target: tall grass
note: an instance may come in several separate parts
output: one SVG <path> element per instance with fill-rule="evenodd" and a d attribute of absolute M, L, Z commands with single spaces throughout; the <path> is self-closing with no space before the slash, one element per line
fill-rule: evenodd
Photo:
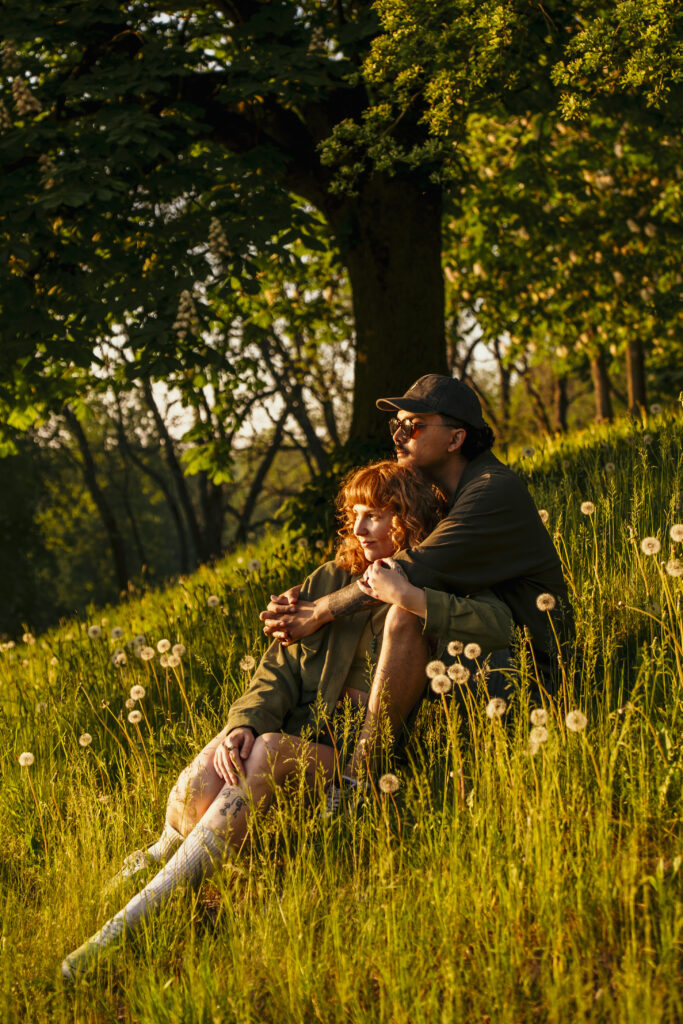
<path fill-rule="evenodd" d="M 223 722 L 227 708 L 249 680 L 241 660 L 264 649 L 257 616 L 268 594 L 303 576 L 323 554 L 272 538 L 163 591 L 142 594 L 0 653 L 0 872 L 3 907 L 0 946 L 0 1020 L 5 1021 L 408 1021 L 676 1021 L 683 1017 L 681 942 L 683 933 L 681 803 L 683 774 L 681 577 L 669 574 L 683 548 L 668 533 L 681 519 L 681 431 L 677 421 L 660 419 L 641 427 L 628 423 L 546 444 L 515 464 L 526 477 L 565 562 L 578 626 L 576 677 L 549 710 L 548 739 L 532 754 L 523 677 L 513 714 L 490 720 L 481 703 L 450 695 L 424 704 L 402 760 L 393 768 L 402 783 L 396 795 L 378 793 L 359 815 L 326 824 L 307 802 L 296 779 L 263 819 L 254 821 L 249 849 L 198 894 L 179 893 L 152 924 L 79 984 L 63 986 L 59 960 L 121 904 L 101 889 L 127 852 L 156 838 L 163 820 L 165 795 L 178 772 Z M 140 633 L 151 648 L 164 638 L 187 649 L 175 667 L 137 658 L 130 641 Z M 144 686 L 140 721 L 131 723 L 125 702 L 133 685 Z M 588 718 L 584 731 L 570 732 L 564 716 L 577 708 Z M 647 556 L 640 547 L 644 537 L 658 537 L 662 551 Z M 19 767 L 22 750 L 34 754 L 33 766 Z M 125 649 L 126 665 L 110 662 L 119 646 Z M 589 516 L 579 510 L 585 500 L 596 506 Z"/>

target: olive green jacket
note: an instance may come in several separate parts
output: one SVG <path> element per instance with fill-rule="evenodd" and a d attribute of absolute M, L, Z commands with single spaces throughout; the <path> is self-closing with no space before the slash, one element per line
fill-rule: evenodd
<path fill-rule="evenodd" d="M 371 609 L 336 619 L 299 643 L 284 647 L 278 642 L 273 642 L 264 655 L 246 691 L 230 708 L 227 724 L 229 729 L 246 726 L 258 733 L 281 731 L 296 735 L 309 725 L 315 733 L 320 716 L 332 715 L 347 678 L 364 628 L 371 614 Z M 444 643 L 452 639 L 479 643 L 484 653 L 508 646 L 512 628 L 512 618 L 509 608 L 491 593 L 480 593 L 474 598 L 462 598 L 440 591 L 426 590 L 427 608 L 423 632 Z M 301 591 L 301 599 L 314 600 L 342 588 L 358 578 L 329 561 L 306 578 Z"/>

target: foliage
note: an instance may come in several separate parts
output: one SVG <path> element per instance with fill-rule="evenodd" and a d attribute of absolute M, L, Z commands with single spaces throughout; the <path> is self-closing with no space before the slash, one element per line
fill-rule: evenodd
<path fill-rule="evenodd" d="M 528 481 L 566 563 L 577 616 L 581 673 L 550 711 L 547 741 L 532 755 L 523 684 L 516 715 L 491 721 L 480 703 L 448 698 L 424 705 L 404 761 L 395 768 L 401 783 L 396 797 L 373 795 L 366 812 L 330 827 L 294 791 L 277 800 L 271 814 L 254 826 L 251 845 L 193 900 L 184 892 L 123 951 L 107 958 L 97 973 L 70 990 L 55 982 L 58 961 L 115 908 L 101 888 L 125 854 L 159 834 L 165 794 L 178 771 L 220 725 L 230 702 L 248 682 L 239 660 L 264 648 L 256 615 L 268 593 L 301 578 L 315 563 L 311 550 L 271 537 L 167 590 L 145 594 L 0 653 L 3 749 L 0 861 L 5 945 L 0 991 L 3 1020 L 99 1020 L 102 1015 L 150 1023 L 182 1019 L 435 1021 L 445 1014 L 450 1019 L 675 1021 L 682 1015 L 680 988 L 682 751 L 680 738 L 683 643 L 680 614 L 681 579 L 659 563 L 681 558 L 668 529 L 682 518 L 680 419 L 651 421 L 646 432 L 627 421 L 544 444 L 513 461 Z M 187 649 L 176 668 L 135 658 L 132 637 L 182 642 Z M 132 683 L 145 685 L 140 726 L 129 723 L 124 703 Z M 586 730 L 570 733 L 564 715 L 577 707 L 587 715 Z M 639 543 L 647 536 L 659 539 L 662 554 L 644 555 Z M 128 663 L 115 669 L 109 658 L 117 646 L 124 647 Z M 36 755 L 32 768 L 19 768 L 16 755 L 25 750 Z M 86 625 L 98 625 L 103 635 L 88 638 Z M 84 731 L 94 737 L 89 747 L 78 746 Z M 596 508 L 589 516 L 579 508 L 588 499 Z"/>

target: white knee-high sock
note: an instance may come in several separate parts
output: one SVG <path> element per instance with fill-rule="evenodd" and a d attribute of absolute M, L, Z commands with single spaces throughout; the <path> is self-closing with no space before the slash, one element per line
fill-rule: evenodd
<path fill-rule="evenodd" d="M 107 922 L 92 940 L 103 947 L 126 931 L 135 930 L 143 921 L 169 898 L 176 888 L 185 883 L 196 884 L 201 878 L 210 874 L 222 859 L 226 848 L 225 838 L 200 823 L 192 831 L 169 861 L 145 887 L 130 900 L 126 906 Z"/>
<path fill-rule="evenodd" d="M 183 836 L 173 826 L 166 822 L 163 830 L 157 841 L 145 849 L 139 849 L 126 856 L 120 869 L 103 887 L 103 893 L 110 896 L 122 883 L 138 874 L 154 864 L 164 864 L 183 842 Z"/>
<path fill-rule="evenodd" d="M 158 840 L 147 848 L 145 852 L 148 858 L 152 861 L 158 863 L 165 863 L 172 854 L 176 851 L 183 841 L 183 835 L 167 822 Z"/>

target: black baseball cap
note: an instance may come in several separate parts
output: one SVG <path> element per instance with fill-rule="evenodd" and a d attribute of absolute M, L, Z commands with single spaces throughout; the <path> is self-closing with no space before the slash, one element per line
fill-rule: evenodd
<path fill-rule="evenodd" d="M 408 389 L 404 396 L 378 399 L 376 403 L 377 408 L 383 411 L 400 410 L 415 413 L 435 413 L 455 418 L 476 428 L 482 428 L 486 425 L 482 413 L 480 402 L 474 390 L 459 379 L 436 374 L 429 374 L 421 377 Z"/>

